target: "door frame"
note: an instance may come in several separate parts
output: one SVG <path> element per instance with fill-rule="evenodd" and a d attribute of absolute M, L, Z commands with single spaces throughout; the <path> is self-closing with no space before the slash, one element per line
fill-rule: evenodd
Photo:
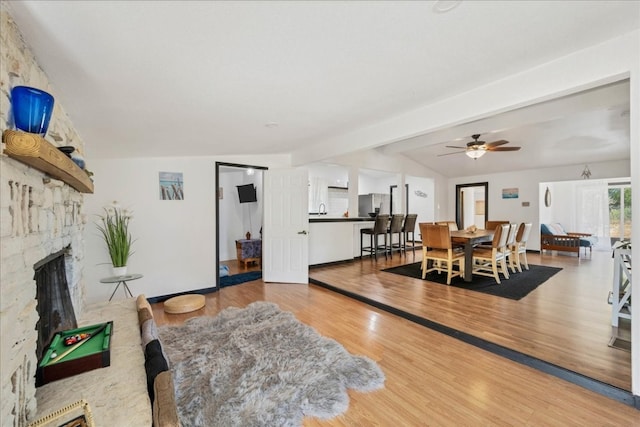
<path fill-rule="evenodd" d="M 221 162 L 215 161 L 215 214 L 216 218 L 215 222 L 216 244 L 216 268 L 216 289 L 220 289 L 219 285 L 220 279 L 220 237 L 220 215 L 219 194 L 220 184 L 219 175 L 220 167 L 233 167 L 241 169 L 252 169 L 264 171 L 264 170 L 268 170 L 268 167 L 251 165 L 233 163 Z"/>
<path fill-rule="evenodd" d="M 456 185 L 456 191 L 455 216 L 457 225 L 459 229 L 463 229 L 463 201 L 461 195 L 462 189 L 472 187 L 484 187 L 484 192 L 485 202 L 484 211 L 485 223 L 488 219 L 489 195 L 489 186 L 488 182 L 477 182 L 479 183 L 459 184 Z"/>

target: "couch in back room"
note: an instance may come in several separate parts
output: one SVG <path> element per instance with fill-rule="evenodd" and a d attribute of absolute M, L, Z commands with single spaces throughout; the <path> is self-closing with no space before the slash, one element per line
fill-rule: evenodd
<path fill-rule="evenodd" d="M 541 224 L 541 251 L 548 250 L 552 250 L 568 252 L 575 252 L 579 258 L 580 254 L 580 248 L 585 248 L 585 255 L 587 247 L 591 253 L 593 245 L 598 241 L 597 237 L 587 233 L 567 232 L 560 223 L 552 223 L 544 224 Z"/>

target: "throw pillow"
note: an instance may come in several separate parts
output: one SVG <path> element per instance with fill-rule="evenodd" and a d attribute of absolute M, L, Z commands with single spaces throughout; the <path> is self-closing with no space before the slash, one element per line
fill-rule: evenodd
<path fill-rule="evenodd" d="M 177 411 L 177 404 L 175 398 L 174 386 L 170 371 L 165 371 L 158 374 L 154 382 L 154 392 L 155 398 L 153 402 L 153 427 L 180 427 Z"/>
<path fill-rule="evenodd" d="M 143 308 L 147 308 L 151 313 L 153 313 L 152 309 L 148 301 L 144 295 L 145 294 L 141 294 L 137 297 L 136 301 L 136 305 L 138 311 Z"/>
<path fill-rule="evenodd" d="M 168 371 L 168 364 L 163 354 L 159 340 L 156 339 L 149 342 L 145 348 L 145 370 L 147 378 L 148 391 L 152 404 L 154 400 L 154 383 L 157 376 L 160 372 Z"/>
<path fill-rule="evenodd" d="M 141 326 L 141 334 L 142 346 L 146 349 L 148 343 L 154 340 L 159 340 L 158 330 L 157 332 L 157 326 L 154 319 L 147 319 Z"/>
<path fill-rule="evenodd" d="M 553 235 L 567 235 L 562 226 L 558 223 L 554 223 L 552 224 L 547 224 L 547 226 Z"/>
<path fill-rule="evenodd" d="M 142 308 L 138 310 L 138 318 L 140 327 L 148 320 L 153 320 L 153 315 L 149 309 L 145 308 Z"/>

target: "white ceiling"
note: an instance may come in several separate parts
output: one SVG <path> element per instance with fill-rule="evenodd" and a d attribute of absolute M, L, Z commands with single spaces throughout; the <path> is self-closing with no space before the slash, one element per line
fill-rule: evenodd
<path fill-rule="evenodd" d="M 452 96 L 640 28 L 640 1 L 464 1 L 446 14 L 434 10 L 436 2 L 338 1 L 231 2 L 211 1 L 10 1 L 9 9 L 53 84 L 55 96 L 63 105 L 85 141 L 89 158 L 289 153 Z M 516 112 L 378 148 L 386 152 L 404 154 L 447 176 L 457 176 L 503 170 L 508 163 L 517 168 L 565 162 L 581 163 L 629 157 L 629 100 L 615 84 L 599 102 L 573 100 L 563 114 L 542 109 Z M 462 154 L 440 157 L 446 145 L 464 145 L 473 133 L 483 133 L 483 140 L 506 139 L 523 149 L 516 153 L 489 153 L 475 162 Z M 588 151 L 590 158 L 577 158 Z"/>

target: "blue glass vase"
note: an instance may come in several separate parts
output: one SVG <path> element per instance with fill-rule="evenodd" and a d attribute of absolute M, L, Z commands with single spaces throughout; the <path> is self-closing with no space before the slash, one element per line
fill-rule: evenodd
<path fill-rule="evenodd" d="M 14 120 L 16 128 L 23 131 L 38 134 L 44 138 L 47 131 L 54 105 L 54 99 L 52 95 L 39 89 L 25 86 L 16 86 L 11 91 L 11 96 Z"/>

